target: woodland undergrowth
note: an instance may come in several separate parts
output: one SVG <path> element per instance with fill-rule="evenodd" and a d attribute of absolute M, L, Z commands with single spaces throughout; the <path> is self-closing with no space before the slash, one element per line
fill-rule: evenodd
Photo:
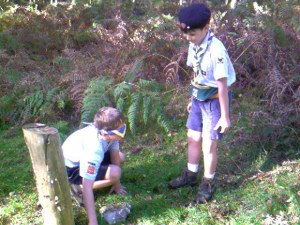
<path fill-rule="evenodd" d="M 176 13 L 180 7 L 177 2 L 161 1 L 160 6 L 148 1 L 137 6 L 130 1 L 104 1 L 99 5 L 79 4 L 75 5 L 65 2 L 54 5 L 40 5 L 36 7 L 25 5 L 17 5 L 9 2 L 1 3 L 0 20 L 0 126 L 19 127 L 28 122 L 70 121 L 74 126 L 79 126 L 81 121 L 91 121 L 95 109 L 104 105 L 117 106 L 127 117 L 131 132 L 147 132 L 139 127 L 145 126 L 167 132 L 177 128 L 172 127 L 175 121 L 186 120 L 185 107 L 188 97 L 188 84 L 191 71 L 186 67 L 187 44 L 183 39 L 177 27 Z M 233 117 L 237 122 L 243 117 L 249 118 L 252 131 L 250 136 L 255 142 L 268 143 L 268 149 L 299 149 L 299 101 L 300 97 L 299 76 L 299 22 L 299 7 L 294 0 L 288 5 L 283 1 L 277 1 L 276 5 L 269 1 L 259 5 L 252 4 L 251 1 L 240 1 L 236 8 L 230 10 L 223 4 L 212 1 L 211 6 L 213 10 L 212 28 L 216 36 L 223 41 L 233 62 L 237 75 L 237 81 L 233 87 L 235 94 L 233 101 Z M 240 102 L 246 100 L 259 106 L 259 110 L 240 112 Z M 231 144 L 239 145 L 249 138 L 241 127 Z"/>

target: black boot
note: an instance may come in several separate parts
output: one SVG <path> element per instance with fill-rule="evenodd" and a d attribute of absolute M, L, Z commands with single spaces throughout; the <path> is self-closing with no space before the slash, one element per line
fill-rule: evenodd
<path fill-rule="evenodd" d="M 202 181 L 199 186 L 198 191 L 195 197 L 193 202 L 196 204 L 203 204 L 210 200 L 212 196 L 213 192 L 214 184 L 214 180 L 212 179 L 207 178 L 203 177 Z"/>
<path fill-rule="evenodd" d="M 198 183 L 197 178 L 198 172 L 194 172 L 190 171 L 186 168 L 185 168 L 180 177 L 178 177 L 174 179 L 169 182 L 169 186 L 172 188 L 179 188 L 186 185 L 192 185 L 192 186 L 197 184 Z"/>

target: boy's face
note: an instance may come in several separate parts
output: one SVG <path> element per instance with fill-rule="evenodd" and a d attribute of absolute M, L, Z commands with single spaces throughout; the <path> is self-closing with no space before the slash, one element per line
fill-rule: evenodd
<path fill-rule="evenodd" d="M 186 39 L 191 42 L 197 45 L 200 45 L 204 39 L 208 31 L 208 26 L 206 26 L 202 29 L 195 29 L 191 30 L 186 33 L 183 34 Z"/>

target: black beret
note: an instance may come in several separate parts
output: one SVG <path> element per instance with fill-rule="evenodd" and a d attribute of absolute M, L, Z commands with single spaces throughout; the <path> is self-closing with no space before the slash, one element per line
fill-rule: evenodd
<path fill-rule="evenodd" d="M 189 6 L 185 7 L 180 10 L 178 15 L 180 24 L 180 27 L 182 31 L 186 32 L 190 30 L 198 28 L 202 29 L 206 26 L 205 25 L 209 23 L 211 15 L 211 12 L 207 6 L 201 3 L 196 3 L 198 4 L 193 4 Z"/>

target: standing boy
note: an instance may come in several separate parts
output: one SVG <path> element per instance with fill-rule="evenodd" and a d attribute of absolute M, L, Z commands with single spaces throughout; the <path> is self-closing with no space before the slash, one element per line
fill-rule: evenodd
<path fill-rule="evenodd" d="M 115 192 L 119 194 L 125 194 L 126 192 L 120 182 L 121 172 L 120 164 L 124 161 L 124 154 L 119 151 L 119 140 L 123 138 L 125 134 L 126 128 L 123 117 L 117 109 L 109 107 L 104 107 L 99 109 L 94 118 L 94 123 L 86 127 L 75 132 L 68 137 L 62 146 L 68 178 L 71 185 L 72 194 L 78 199 L 83 196 L 83 202 L 85 206 L 89 221 L 89 225 L 98 225 L 93 191 L 94 188 L 101 188 L 109 186 L 112 186 L 110 192 Z"/>
<path fill-rule="evenodd" d="M 194 77 L 191 83 L 191 90 L 192 100 L 191 105 L 188 106 L 189 110 L 189 115 L 187 123 L 188 133 L 188 163 L 181 176 L 169 182 L 170 187 L 177 188 L 187 185 L 196 185 L 200 158 L 203 152 L 204 170 L 204 174 L 197 193 L 194 199 L 194 203 L 205 203 L 212 197 L 214 180 L 217 164 L 217 148 L 218 140 L 222 138 L 222 134 L 230 128 L 228 87 L 234 83 L 236 79 L 233 67 L 227 52 L 224 46 L 213 34 L 209 29 L 209 24 L 211 16 L 210 10 L 203 4 L 193 4 L 189 6 L 182 8 L 179 13 L 179 17 L 180 27 L 185 38 L 190 41 L 188 54 L 187 65 L 193 68 L 194 73 Z"/>

